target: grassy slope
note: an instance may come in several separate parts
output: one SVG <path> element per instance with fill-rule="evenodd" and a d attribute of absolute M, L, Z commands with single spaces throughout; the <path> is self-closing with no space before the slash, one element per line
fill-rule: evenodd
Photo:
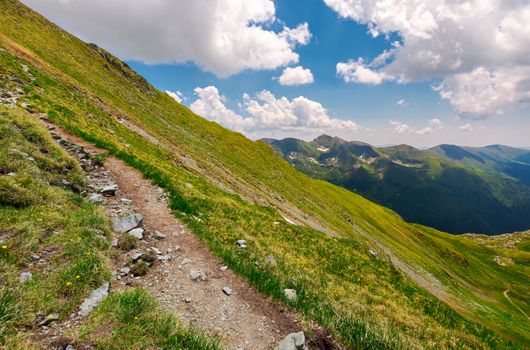
<path fill-rule="evenodd" d="M 375 241 L 383 243 L 420 275 L 433 276 L 446 286 L 446 299 L 469 319 L 478 321 L 521 344 L 529 339 L 525 318 L 501 295 L 509 283 L 513 302 L 528 311 L 528 252 L 516 250 L 509 253 L 519 255 L 515 265 L 502 268 L 492 261 L 497 252 L 467 238 L 455 237 L 416 225 L 409 225 L 393 212 L 328 183 L 311 179 L 295 171 L 265 144 L 252 142 L 240 135 L 200 118 L 150 86 L 117 60 L 106 59 L 92 48 L 13 1 L 2 0 L 0 32 L 4 52 L 0 52 L 0 66 L 4 73 L 22 78 L 30 109 L 48 114 L 50 118 L 83 137 L 105 148 L 139 169 L 170 192 L 174 209 L 209 246 L 217 254 L 261 291 L 283 300 L 282 287 L 295 287 L 302 297 L 293 306 L 312 319 L 316 319 L 349 344 L 365 348 L 402 347 L 504 347 L 508 345 L 477 325 L 465 320 L 403 276 L 386 260 L 372 256 L 369 252 Z M 287 225 L 271 207 L 276 208 L 298 222 L 325 229 L 341 238 L 333 238 L 306 226 Z M 117 117 L 136 124 L 156 138 L 160 147 L 118 122 Z M 264 256 L 273 253 L 279 261 L 277 268 L 259 267 Z M 234 240 L 245 237 L 250 243 L 250 249 L 242 253 L 234 248 Z M 32 83 L 19 65 L 27 60 L 37 80 Z M 212 183 L 239 194 L 229 194 Z M 280 225 L 272 225 L 275 220 L 283 221 Z M 253 204 L 244 199 L 249 199 L 264 206 Z"/>
<path fill-rule="evenodd" d="M 0 105 L 0 237 L 2 241 L 0 249 L 0 348 L 17 350 L 42 348 L 46 347 L 31 329 L 47 314 L 58 313 L 62 321 L 76 311 L 82 301 L 91 291 L 110 279 L 109 259 L 112 253 L 109 242 L 111 235 L 108 222 L 99 208 L 90 204 L 72 191 L 84 189 L 84 174 L 76 161 L 54 142 L 48 132 L 26 111 L 20 108 L 8 108 Z M 111 349 L 123 348 L 134 349 L 144 349 L 155 345 L 167 349 L 166 343 L 202 349 L 216 349 L 217 345 L 195 331 L 182 327 L 174 317 L 164 313 L 146 292 L 141 290 L 129 290 L 113 294 L 91 316 L 81 332 L 82 336 L 77 341 L 98 344 L 98 348 Z M 33 279 L 26 283 L 18 282 L 21 271 L 32 272 Z M 2 75 L 0 81 L 5 88 L 9 84 Z M 43 260 L 39 264 L 32 258 L 38 254 Z M 106 320 L 104 329 L 100 329 L 102 319 Z M 135 334 L 134 339 L 122 335 Z"/>

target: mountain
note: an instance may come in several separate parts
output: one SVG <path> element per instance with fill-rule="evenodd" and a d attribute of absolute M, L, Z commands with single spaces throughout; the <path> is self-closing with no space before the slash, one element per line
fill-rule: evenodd
<path fill-rule="evenodd" d="M 285 159 L 297 169 L 313 177 L 325 180 L 353 191 L 396 211 L 408 221 L 422 224 L 453 233 L 479 232 L 489 234 L 497 234 L 530 228 L 530 151 L 498 145 L 477 148 L 442 145 L 426 150 L 420 150 L 407 145 L 390 146 L 378 148 L 360 142 L 347 142 L 338 138 L 323 135 L 310 142 L 293 139 L 276 140 L 266 139 L 261 140 L 269 144 Z"/>
<path fill-rule="evenodd" d="M 41 181 L 55 190 L 66 184 L 60 177 L 73 169 L 66 163 L 49 162 L 59 152 L 48 148 L 44 128 L 27 128 L 27 123 L 38 124 L 41 117 L 126 163 L 165 190 L 172 212 L 226 265 L 252 287 L 297 316 L 301 328 L 315 326 L 349 349 L 491 348 L 525 348 L 530 340 L 528 290 L 530 233 L 525 232 L 489 237 L 482 235 L 455 236 L 422 225 L 406 223 L 397 213 L 350 191 L 299 172 L 263 142 L 254 142 L 199 116 L 156 89 L 116 57 L 96 45 L 84 43 L 15 0 L 0 0 L 0 117 L 7 125 L 0 135 L 0 140 L 19 134 L 32 145 L 36 157 L 23 158 L 43 171 L 52 171 L 60 182 Z M 81 299 L 97 281 L 89 280 L 72 294 L 64 283 L 37 283 L 56 273 L 62 279 L 76 275 L 76 270 L 43 270 L 34 283 L 19 284 L 19 273 L 32 267 L 31 257 L 45 242 L 53 253 L 63 251 L 75 257 L 77 243 L 86 259 L 97 253 L 97 230 L 106 235 L 111 229 L 96 215 L 85 217 L 69 206 L 87 208 L 81 195 L 63 191 L 59 197 L 52 194 L 25 207 L 12 198 L 25 198 L 35 189 L 31 177 L 22 173 L 10 178 L 12 162 L 2 165 L 0 191 L 3 195 L 0 210 L 0 239 L 15 259 L 0 259 L 0 306 L 0 321 L 10 317 L 9 333 L 0 339 L 3 343 L 21 341 L 16 348 L 30 344 L 41 316 L 50 311 L 46 292 L 51 290 L 53 306 L 65 311 L 59 317 L 68 316 L 71 305 Z M 155 343 L 159 348 L 186 347 L 180 333 L 174 333 L 174 322 L 161 320 L 155 324 L 134 311 L 155 310 L 139 296 L 137 289 L 119 299 L 118 280 L 111 279 L 111 304 L 102 305 L 88 321 L 93 326 L 78 330 L 102 349 L 110 336 L 130 341 L 135 336 L 166 336 L 173 341 Z M 349 151 L 339 139 L 323 137 L 320 145 L 311 145 L 310 149 L 338 147 L 336 160 L 357 155 L 359 165 L 375 163 L 382 151 L 361 143 Z M 74 237 L 54 236 L 66 227 L 61 218 L 81 226 Z M 93 271 L 92 259 L 79 267 L 81 271 Z M 18 152 L 1 148 L 0 154 L 7 159 Z M 297 290 L 297 299 L 285 297 L 286 288 Z M 192 309 L 180 302 L 167 310 Z M 54 222 L 35 214 L 47 210 Z M 243 238 L 247 242 L 244 250 L 235 243 Z M 406 160 L 400 162 L 411 168 L 419 166 Z M 21 147 L 21 142 L 15 141 L 6 148 Z M 109 331 L 111 321 L 117 332 Z M 119 327 L 121 321 L 132 327 Z M 95 277 L 110 277 L 109 272 Z M 8 310 L 24 310 L 23 314 Z"/>

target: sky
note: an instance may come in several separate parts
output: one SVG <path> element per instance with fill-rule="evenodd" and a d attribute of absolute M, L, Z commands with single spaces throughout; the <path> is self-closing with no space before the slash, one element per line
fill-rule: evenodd
<path fill-rule="evenodd" d="M 408 144 L 418 147 L 428 147 L 443 143 L 477 146 L 499 143 L 519 147 L 530 147 L 530 0 L 302 0 L 22 0 L 26 4 L 85 41 L 95 43 L 121 58 L 156 87 L 200 115 L 254 139 L 294 137 L 309 140 L 323 133 L 377 145 Z"/>

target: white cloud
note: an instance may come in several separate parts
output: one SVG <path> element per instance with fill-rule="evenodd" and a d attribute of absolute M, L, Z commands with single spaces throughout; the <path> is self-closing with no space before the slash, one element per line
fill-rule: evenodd
<path fill-rule="evenodd" d="M 463 131 L 470 132 L 471 132 L 475 129 L 473 127 L 470 123 L 466 123 L 466 124 L 460 126 L 459 129 Z"/>
<path fill-rule="evenodd" d="M 340 62 L 336 65 L 336 70 L 337 74 L 343 78 L 347 82 L 351 82 L 368 84 L 375 85 L 379 84 L 385 80 L 390 80 L 394 78 L 388 76 L 383 72 L 379 72 L 370 68 L 369 66 L 365 65 L 362 58 L 357 59 L 359 60 L 350 60 L 346 63 Z"/>
<path fill-rule="evenodd" d="M 437 118 L 433 118 L 428 121 L 429 126 L 417 130 L 412 128 L 407 124 L 396 121 L 390 121 L 392 128 L 392 132 L 396 134 L 407 134 L 424 135 L 431 134 L 434 132 L 443 128 L 443 124 L 441 120 Z"/>
<path fill-rule="evenodd" d="M 396 103 L 398 106 L 405 107 L 410 105 L 410 103 L 408 103 L 405 99 L 401 99 L 396 102 Z"/>
<path fill-rule="evenodd" d="M 179 103 L 183 102 L 182 101 L 183 94 L 179 91 L 172 92 L 172 91 L 167 90 L 164 92 L 174 99 Z"/>
<path fill-rule="evenodd" d="M 293 67 L 289 67 L 285 68 L 279 78 L 279 83 L 282 85 L 292 86 L 297 85 L 309 84 L 314 82 L 314 78 L 312 73 L 310 69 L 306 69 L 301 66 Z"/>
<path fill-rule="evenodd" d="M 526 1 L 471 0 L 467 1 L 441 0 L 324 0 L 326 4 L 341 16 L 366 25 L 373 36 L 397 33 L 401 38 L 401 44 L 393 43 L 391 48 L 366 65 L 360 59 L 338 64 L 350 74 L 341 74 L 346 81 L 371 84 L 379 84 L 386 80 L 394 80 L 401 83 L 439 78 L 443 79 L 440 93 L 452 103 L 458 113 L 469 116 L 476 114 L 483 116 L 501 113 L 508 109 L 529 105 L 527 94 L 529 90 L 530 71 L 530 3 Z M 485 86 L 486 80 L 490 82 L 494 87 Z M 494 99 L 481 99 L 485 95 Z"/>
<path fill-rule="evenodd" d="M 241 106 L 247 117 L 242 116 L 227 107 L 217 88 L 213 86 L 203 88 L 196 88 L 197 100 L 192 103 L 190 107 L 195 113 L 231 129 L 242 132 L 251 137 L 257 138 L 266 136 L 273 137 L 287 134 L 293 136 L 297 135 L 305 138 L 312 137 L 325 133 L 344 136 L 351 135 L 361 128 L 352 121 L 335 118 L 331 117 L 326 109 L 319 103 L 301 96 L 295 98 L 291 100 L 285 97 L 276 98 L 272 93 L 266 90 L 259 93 L 254 98 L 245 93 Z"/>
<path fill-rule="evenodd" d="M 296 45 L 308 43 L 311 36 L 306 22 L 294 28 L 284 28 L 282 32 L 275 32 L 269 29 L 268 25 L 276 21 L 275 6 L 273 0 L 155 0 L 147 2 L 143 0 L 24 0 L 22 1 L 57 23 L 88 41 L 94 42 L 114 52 L 123 59 L 138 60 L 149 64 L 194 62 L 205 70 L 222 77 L 231 75 L 246 69 L 260 70 L 277 68 L 298 62 L 299 56 L 294 50 Z"/>

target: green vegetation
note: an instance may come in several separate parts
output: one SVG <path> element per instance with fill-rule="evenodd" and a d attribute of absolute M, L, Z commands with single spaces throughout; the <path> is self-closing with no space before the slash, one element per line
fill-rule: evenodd
<path fill-rule="evenodd" d="M 23 106 L 36 118 L 40 113 L 139 170 L 169 193 L 172 209 L 214 253 L 258 290 L 290 305 L 309 321 L 317 321 L 348 346 L 361 349 L 408 348 L 519 348 L 525 346 L 530 338 L 526 317 L 502 295 L 509 285 L 512 302 L 528 313 L 529 235 L 518 235 L 519 242 L 505 252 L 467 237 L 457 237 L 418 225 L 410 225 L 393 212 L 346 190 L 322 181 L 312 179 L 296 171 L 266 144 L 249 140 L 195 115 L 169 97 L 153 88 L 124 64 L 101 49 L 78 40 L 15 1 L 0 0 L 0 77 L 5 77 L 10 92 L 19 87 L 25 94 L 9 114 Z M 498 255 L 518 256 L 513 265 L 500 266 L 493 259 Z M 299 296 L 296 301 L 285 300 L 282 288 L 295 288 Z M 236 249 L 235 241 L 244 238 L 249 242 L 246 250 Z M 277 266 L 266 264 L 266 255 L 276 256 Z M 441 301 L 417 285 L 414 280 L 433 292 Z M 299 224 L 290 224 L 280 216 L 284 215 Z M 390 253 L 397 270 L 385 253 Z M 179 332 L 177 328 L 164 334 Z"/>
<path fill-rule="evenodd" d="M 22 109 L 0 106 L 0 326 L 0 349 L 22 349 L 47 348 L 37 339 L 31 339 L 31 328 L 51 313 L 58 314 L 59 321 L 76 312 L 83 299 L 93 290 L 110 279 L 109 261 L 111 232 L 107 220 L 98 207 L 87 202 L 74 192 L 84 189 L 84 175 L 77 162 L 53 141 L 47 130 L 34 117 Z M 98 337 L 104 336 L 103 340 L 98 340 L 98 349 L 123 348 L 124 335 L 133 330 L 138 339 L 127 339 L 128 349 L 144 349 L 152 343 L 164 349 L 174 348 L 217 349 L 217 345 L 202 335 L 190 329 L 183 328 L 174 317 L 161 313 L 154 301 L 140 289 L 113 294 L 90 320 L 90 324 L 101 324 L 98 317 L 103 317 L 111 322 L 98 331 Z M 139 320 L 125 317 L 130 312 L 135 312 Z M 21 273 L 31 274 L 27 281 L 21 280 Z M 84 331 L 86 341 L 92 341 L 90 332 Z M 3 82 L 2 86 L 7 87 L 9 83 Z"/>
<path fill-rule="evenodd" d="M 477 148 L 441 145 L 429 150 L 419 150 L 407 145 L 378 148 L 359 142 L 349 142 L 323 135 L 310 142 L 290 138 L 282 140 L 265 139 L 280 155 L 297 169 L 313 177 L 325 180 L 351 190 L 394 210 L 407 220 L 453 233 L 479 232 L 493 234 L 522 230 L 530 227 L 530 168 L 530 164 L 522 161 L 530 152 L 504 146 L 492 146 Z"/>
<path fill-rule="evenodd" d="M 215 350 L 220 349 L 219 345 L 196 331 L 182 326 L 174 317 L 161 310 L 156 301 L 146 292 L 140 289 L 135 289 L 119 293 L 115 293 L 108 297 L 94 313 L 86 325 L 80 329 L 80 340 L 92 343 L 96 343 L 98 348 L 109 350 L 130 349 L 194 349 Z M 106 328 L 111 328 L 113 332 L 107 332 Z"/>

